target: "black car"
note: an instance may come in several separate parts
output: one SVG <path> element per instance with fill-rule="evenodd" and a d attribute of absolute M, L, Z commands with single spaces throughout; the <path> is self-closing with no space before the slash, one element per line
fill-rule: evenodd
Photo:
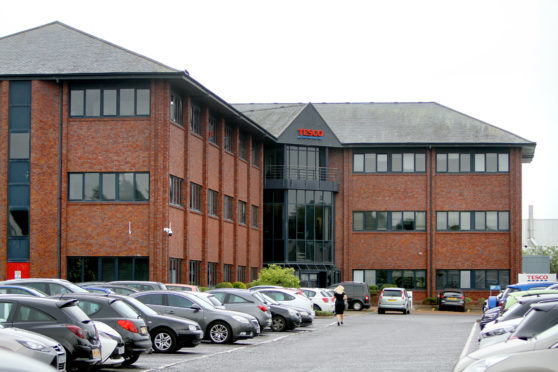
<path fill-rule="evenodd" d="M 482 316 L 479 325 L 481 330 L 489 323 L 493 321 L 498 318 L 499 315 L 500 317 L 500 307 L 494 307 L 496 308 L 492 308 L 485 311 Z"/>
<path fill-rule="evenodd" d="M 268 296 L 262 293 L 256 291 L 252 293 L 269 307 L 272 315 L 272 320 L 271 329 L 276 332 L 281 332 L 294 329 L 300 326 L 302 322 L 302 318 L 300 312 L 292 308 L 281 305 Z"/>
<path fill-rule="evenodd" d="M 342 282 L 331 285 L 329 289 L 333 290 L 339 285 L 343 286 L 345 292 L 349 300 L 347 300 L 349 309 L 352 309 L 356 311 L 360 311 L 363 309 L 369 309 L 371 305 L 370 304 L 370 292 L 369 288 L 367 284 L 362 282 L 346 281 L 347 282 Z"/>
<path fill-rule="evenodd" d="M 100 343 L 98 333 L 90 318 L 77 306 L 78 302 L 76 299 L 59 299 L 21 295 L 0 295 L 0 323 L 6 327 L 16 327 L 35 332 L 49 337 L 60 343 L 65 348 L 68 368 L 86 367 L 101 362 Z"/>
<path fill-rule="evenodd" d="M 151 352 L 151 340 L 148 332 L 146 323 L 135 310 L 118 298 L 112 298 L 96 294 L 74 294 L 64 294 L 60 298 L 73 298 L 79 301 L 78 305 L 91 319 L 105 323 L 116 330 L 122 337 L 125 349 L 123 365 L 130 365 L 136 362 L 141 354 L 147 352 Z"/>
<path fill-rule="evenodd" d="M 464 294 L 462 290 L 456 289 L 446 289 L 438 293 L 438 310 L 447 309 L 455 309 L 464 312 L 466 303 Z"/>
<path fill-rule="evenodd" d="M 157 352 L 167 353 L 171 353 L 183 347 L 194 347 L 200 344 L 203 337 L 203 332 L 197 322 L 183 318 L 159 314 L 157 312 L 133 297 L 123 296 L 114 294 L 106 296 L 120 299 L 134 309 L 145 321 L 151 336 L 153 349 Z"/>

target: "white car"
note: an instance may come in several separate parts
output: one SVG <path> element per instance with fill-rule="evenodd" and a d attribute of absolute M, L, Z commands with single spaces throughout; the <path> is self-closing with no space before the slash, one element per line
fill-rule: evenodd
<path fill-rule="evenodd" d="M 479 348 L 483 348 L 487 346 L 507 340 L 509 336 L 513 333 L 519 324 L 523 321 L 523 317 L 522 317 L 496 323 L 494 322 L 489 323 L 488 325 L 484 327 L 480 334 L 480 338 Z"/>
<path fill-rule="evenodd" d="M 467 372 L 477 372 L 481 371 L 486 372 L 524 371 L 554 371 L 558 365 L 558 348 L 522 352 L 513 354 L 508 354 L 498 355 L 482 359 L 472 364 L 463 371 Z"/>
<path fill-rule="evenodd" d="M 276 288 L 266 288 L 257 290 L 257 291 L 265 294 L 270 297 L 277 302 L 283 305 L 302 309 L 306 311 L 310 314 L 312 319 L 314 319 L 315 315 L 312 302 L 310 299 L 303 295 L 296 293 L 296 291 L 288 289 Z"/>
<path fill-rule="evenodd" d="M 318 311 L 333 312 L 334 310 L 334 302 L 332 296 L 328 294 L 326 289 L 314 288 L 301 288 L 302 292 L 312 301 L 314 310 Z"/>
<path fill-rule="evenodd" d="M 98 321 L 92 321 L 97 329 L 101 345 L 101 363 L 103 366 L 114 365 L 120 365 L 125 361 L 124 354 L 125 349 L 123 340 L 120 334 L 114 329 L 105 323 Z"/>

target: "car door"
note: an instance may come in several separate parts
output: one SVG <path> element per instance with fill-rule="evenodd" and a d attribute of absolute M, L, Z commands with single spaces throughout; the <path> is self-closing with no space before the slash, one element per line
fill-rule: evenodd
<path fill-rule="evenodd" d="M 254 309 L 253 303 L 237 295 L 233 294 L 227 294 L 224 304 L 226 306 L 227 310 L 231 310 L 245 313 L 249 313 L 253 312 L 253 307 Z"/>
<path fill-rule="evenodd" d="M 204 309 L 200 306 L 191 300 L 179 294 L 169 293 L 167 296 L 167 302 L 168 314 L 178 316 L 198 322 L 204 330 L 206 326 L 206 322 L 204 319 Z M 193 304 L 195 306 L 193 309 Z"/>
<path fill-rule="evenodd" d="M 57 319 L 44 311 L 40 309 L 22 304 L 14 304 L 14 305 L 11 317 L 11 326 L 39 333 L 58 340 L 60 339 L 60 330 L 63 326 L 58 323 Z"/>
<path fill-rule="evenodd" d="M 169 314 L 169 309 L 165 304 L 165 300 L 166 294 L 159 293 L 141 294 L 141 293 L 136 296 L 133 296 L 137 299 L 148 306 L 153 309 L 157 312 L 163 314 Z"/>

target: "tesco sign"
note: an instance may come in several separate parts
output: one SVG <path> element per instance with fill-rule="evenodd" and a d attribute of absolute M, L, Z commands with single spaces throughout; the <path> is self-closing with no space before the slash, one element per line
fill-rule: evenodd
<path fill-rule="evenodd" d="M 298 138 L 311 139 L 319 139 L 317 140 L 323 139 L 324 134 L 323 130 L 303 129 L 298 129 Z"/>
<path fill-rule="evenodd" d="M 549 274 L 545 273 L 537 274 L 527 274 L 523 273 L 518 275 L 518 282 L 545 282 L 552 281 L 552 282 L 556 281 L 557 277 L 557 273 Z"/>

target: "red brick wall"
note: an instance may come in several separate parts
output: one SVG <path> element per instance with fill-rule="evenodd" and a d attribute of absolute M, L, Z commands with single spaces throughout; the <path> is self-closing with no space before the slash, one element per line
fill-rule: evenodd
<path fill-rule="evenodd" d="M 7 226 L 7 196 L 8 153 L 8 138 L 9 124 L 8 120 L 9 114 L 9 81 L 0 81 L 0 137 L 1 139 L 0 144 L 0 226 L 4 227 Z M 0 280 L 6 279 L 7 273 L 7 264 L 6 260 L 7 254 L 7 228 L 0 228 Z"/>

